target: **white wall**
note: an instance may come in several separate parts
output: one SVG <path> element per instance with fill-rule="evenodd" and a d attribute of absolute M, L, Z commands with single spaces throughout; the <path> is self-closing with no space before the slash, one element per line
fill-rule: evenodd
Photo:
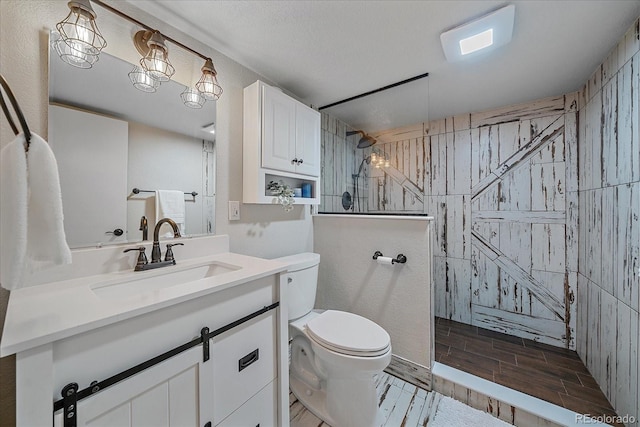
<path fill-rule="evenodd" d="M 229 222 L 227 218 L 227 201 L 242 200 L 242 89 L 258 79 L 267 80 L 214 50 L 121 1 L 107 1 L 117 8 L 185 44 L 213 58 L 224 93 L 217 105 L 217 190 L 216 233 L 230 235 L 232 251 L 264 257 L 275 257 L 312 249 L 312 224 L 308 209 L 297 207 L 287 214 L 278 206 L 241 205 L 241 221 Z M 1 0 L 0 5 L 0 71 L 12 87 L 32 131 L 46 138 L 47 133 L 48 79 L 47 80 L 48 31 L 68 14 L 67 0 Z M 131 62 L 137 61 L 139 57 L 131 41 L 135 29 L 126 21 L 94 5 L 98 18 L 98 24 L 108 43 L 107 52 Z M 1 359 L 0 366 L 2 377 L 0 392 L 0 420 L 9 425 L 13 424 L 13 359 Z M 202 60 L 170 45 L 171 59 L 177 71 L 174 80 L 187 85 L 196 83 Z M 14 138 L 3 117 L 0 132 L 0 147 L 4 147 Z M 0 318 L 3 324 L 9 292 L 2 290 L 0 294 Z"/>
<path fill-rule="evenodd" d="M 313 218 L 314 230 L 314 252 L 321 254 L 316 305 L 317 308 L 344 310 L 358 314 L 380 324 L 390 335 L 394 354 L 426 367 L 430 366 L 430 346 L 432 329 L 431 274 L 431 221 L 423 217 L 408 219 L 385 219 L 372 216 L 358 216 L 342 217 L 330 215 L 318 215 Z M 387 256 L 394 257 L 401 253 L 407 257 L 407 264 L 380 265 L 371 258 L 377 249 Z"/>

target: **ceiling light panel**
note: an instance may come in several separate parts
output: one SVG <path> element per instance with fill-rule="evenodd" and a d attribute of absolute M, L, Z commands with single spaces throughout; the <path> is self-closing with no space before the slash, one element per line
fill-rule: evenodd
<path fill-rule="evenodd" d="M 460 49 L 460 53 L 463 55 L 469 54 L 474 52 L 488 47 L 493 44 L 493 28 L 482 32 L 470 37 L 463 39 L 459 41 Z"/>
<path fill-rule="evenodd" d="M 441 34 L 441 41 L 445 55 L 448 61 L 453 62 L 461 60 L 473 53 L 487 52 L 493 50 L 510 42 L 512 37 L 515 12 L 515 5 L 507 5 L 476 20 L 464 24 L 447 31 Z"/>

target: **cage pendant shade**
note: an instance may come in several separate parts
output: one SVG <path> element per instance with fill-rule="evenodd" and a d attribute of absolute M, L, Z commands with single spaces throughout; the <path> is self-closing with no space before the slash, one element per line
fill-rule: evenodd
<path fill-rule="evenodd" d="M 195 89 L 188 88 L 180 94 L 181 98 L 183 102 L 187 107 L 195 109 L 199 109 L 203 107 L 203 105 L 206 101 L 201 92 Z"/>
<path fill-rule="evenodd" d="M 170 62 L 168 56 L 168 50 L 164 42 L 164 39 L 160 33 L 156 31 L 152 34 L 147 43 L 148 47 L 148 51 L 146 54 L 140 61 L 142 68 L 149 73 L 151 77 L 161 82 L 169 81 L 175 72 L 175 69 Z"/>
<path fill-rule="evenodd" d="M 210 100 L 218 100 L 220 97 L 223 91 L 217 80 L 217 74 L 212 61 L 209 57 L 205 63 L 201 70 L 202 74 L 195 86 L 205 99 Z"/>
<path fill-rule="evenodd" d="M 144 92 L 151 93 L 155 92 L 160 85 L 160 82 L 155 79 L 147 72 L 139 66 L 134 66 L 133 70 L 128 74 L 130 80 L 135 88 Z"/>
<path fill-rule="evenodd" d="M 52 41 L 52 45 L 62 61 L 77 68 L 86 69 L 91 68 L 98 60 L 100 56 L 89 54 L 82 50 L 75 49 L 70 46 L 61 39 Z"/>
<path fill-rule="evenodd" d="M 56 28 L 60 35 L 60 38 L 54 46 L 61 59 L 71 65 L 81 68 L 90 68 L 97 60 L 98 56 L 107 44 L 96 23 L 96 15 L 91 6 L 89 0 L 73 0 L 68 3 L 70 11 L 66 18 L 62 21 L 56 24 Z M 61 43 L 67 44 L 64 47 Z"/>

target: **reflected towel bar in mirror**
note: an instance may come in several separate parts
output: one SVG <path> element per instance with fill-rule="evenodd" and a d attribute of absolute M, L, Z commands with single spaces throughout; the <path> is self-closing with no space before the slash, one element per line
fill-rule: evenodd
<path fill-rule="evenodd" d="M 149 193 L 155 193 L 155 190 L 142 190 L 137 188 L 133 188 L 132 191 L 133 194 L 138 194 L 142 192 Z M 198 192 L 194 191 L 191 192 L 184 192 L 185 195 L 190 195 L 194 197 L 198 196 Z"/>

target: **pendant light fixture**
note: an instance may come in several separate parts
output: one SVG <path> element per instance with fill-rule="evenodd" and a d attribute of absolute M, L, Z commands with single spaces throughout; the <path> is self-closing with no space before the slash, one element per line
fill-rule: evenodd
<path fill-rule="evenodd" d="M 195 109 L 199 109 L 203 107 L 203 105 L 206 101 L 205 97 L 203 96 L 201 92 L 192 88 L 188 88 L 180 94 L 181 98 L 183 102 L 187 107 Z"/>
<path fill-rule="evenodd" d="M 134 66 L 132 71 L 128 73 L 128 75 L 134 87 L 144 92 L 151 93 L 155 92 L 160 85 L 160 82 L 152 77 L 149 73 L 139 66 Z"/>
<path fill-rule="evenodd" d="M 54 42 L 54 47 L 62 60 L 71 65 L 80 68 L 90 68 L 96 62 L 101 51 L 105 48 L 107 44 L 96 24 L 96 14 L 93 9 L 89 0 L 73 0 L 68 2 L 68 6 L 70 11 L 66 18 L 57 24 L 56 28 L 60 35 L 60 38 Z"/>
<path fill-rule="evenodd" d="M 217 80 L 217 73 L 211 59 L 207 58 L 204 65 L 201 69 L 202 75 L 195 86 L 205 99 L 210 100 L 218 100 L 220 97 L 223 91 Z"/>
<path fill-rule="evenodd" d="M 217 80 L 217 74 L 211 58 L 200 53 L 169 37 L 165 36 L 158 31 L 130 16 L 99 0 L 91 0 L 96 4 L 114 14 L 131 22 L 145 29 L 134 33 L 134 45 L 142 56 L 139 67 L 135 67 L 128 75 L 134 87 L 145 92 L 155 92 L 162 82 L 169 81 L 176 71 L 168 57 L 168 50 L 165 41 L 169 41 L 179 47 L 205 60 L 201 76 L 195 88 L 189 88 L 181 94 L 182 101 L 190 108 L 200 108 L 208 100 L 218 100 L 223 91 Z M 91 68 L 107 44 L 96 24 L 96 15 L 89 0 L 72 0 L 67 3 L 70 11 L 66 18 L 55 26 L 60 36 L 50 42 L 62 60 L 71 65 L 81 68 Z"/>
<path fill-rule="evenodd" d="M 140 30 L 134 35 L 134 43 L 137 49 L 144 57 L 139 61 L 143 69 L 149 73 L 152 77 L 160 82 L 164 82 L 169 81 L 175 72 L 175 69 L 170 62 L 168 56 L 168 50 L 166 46 L 164 38 L 159 31 Z"/>

